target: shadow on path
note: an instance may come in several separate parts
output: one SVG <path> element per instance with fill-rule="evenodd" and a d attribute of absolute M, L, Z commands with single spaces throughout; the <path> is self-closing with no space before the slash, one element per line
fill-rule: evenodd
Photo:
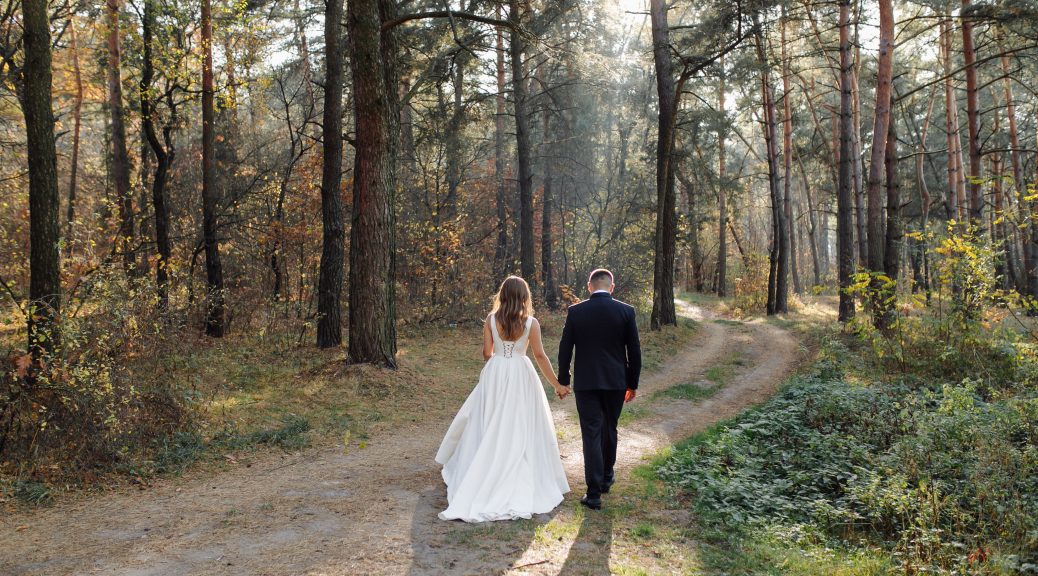
<path fill-rule="evenodd" d="M 561 576 L 598 576 L 610 574 L 609 564 L 613 534 L 613 511 L 607 509 L 600 511 L 585 511 L 580 523 L 579 530 L 559 574 Z"/>
<path fill-rule="evenodd" d="M 447 507 L 446 488 L 441 481 L 434 485 L 417 488 L 418 497 L 411 524 L 412 563 L 406 573 L 410 576 L 427 576 L 447 574 L 505 574 L 516 564 L 535 540 L 539 529 L 550 522 L 561 509 L 568 505 L 564 502 L 549 513 L 537 515 L 528 520 L 498 521 L 472 524 L 457 520 L 442 521 L 436 515 Z"/>

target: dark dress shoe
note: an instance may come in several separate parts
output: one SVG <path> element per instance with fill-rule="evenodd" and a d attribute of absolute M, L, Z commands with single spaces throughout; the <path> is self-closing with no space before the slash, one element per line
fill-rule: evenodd
<path fill-rule="evenodd" d="M 592 498 L 586 495 L 580 499 L 580 503 L 586 507 L 595 510 L 600 510 L 602 507 L 601 498 Z"/>

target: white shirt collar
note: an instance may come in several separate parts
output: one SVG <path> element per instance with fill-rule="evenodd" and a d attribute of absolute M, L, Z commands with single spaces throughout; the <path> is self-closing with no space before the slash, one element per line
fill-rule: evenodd
<path fill-rule="evenodd" d="M 608 294 L 610 293 L 609 290 L 605 289 L 598 289 L 600 290 L 595 290 L 592 294 L 604 293 Z"/>

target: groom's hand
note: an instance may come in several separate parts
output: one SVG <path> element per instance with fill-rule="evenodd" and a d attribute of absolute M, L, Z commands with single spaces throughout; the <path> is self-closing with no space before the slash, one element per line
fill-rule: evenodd
<path fill-rule="evenodd" d="M 566 398 L 570 393 L 570 389 L 568 387 L 560 386 L 556 388 L 556 393 L 559 399 L 562 400 Z"/>
<path fill-rule="evenodd" d="M 628 403 L 634 400 L 636 396 L 636 390 L 634 389 L 628 388 L 625 393 L 624 402 Z"/>

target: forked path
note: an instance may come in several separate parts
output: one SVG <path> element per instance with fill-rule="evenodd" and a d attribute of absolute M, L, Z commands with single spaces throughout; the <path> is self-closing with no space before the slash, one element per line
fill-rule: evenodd
<path fill-rule="evenodd" d="M 531 541 L 518 544 L 508 525 L 489 530 L 436 519 L 436 513 L 447 505 L 443 486 L 433 457 L 448 421 L 419 422 L 372 440 L 366 449 L 344 452 L 341 447 L 317 448 L 290 456 L 261 458 L 249 468 L 241 467 L 206 478 L 178 479 L 161 482 L 146 492 L 125 491 L 61 503 L 50 508 L 0 519 L 0 574 L 117 574 L 121 575 L 240 574 L 456 574 L 519 573 L 556 574 L 567 571 L 565 565 L 574 542 L 561 537 L 547 546 Z M 640 413 L 621 429 L 617 484 L 622 485 L 634 467 L 656 451 L 768 398 L 803 355 L 795 339 L 786 331 L 769 324 L 716 322 L 694 306 L 682 305 L 682 314 L 702 321 L 696 338 L 644 381 L 635 405 Z M 583 487 L 579 429 L 572 400 L 552 403 L 567 474 L 573 491 L 559 509 L 573 511 Z M 712 397 L 695 402 L 659 397 L 653 393 L 676 385 L 701 380 L 708 369 L 723 364 L 735 371 Z"/>

